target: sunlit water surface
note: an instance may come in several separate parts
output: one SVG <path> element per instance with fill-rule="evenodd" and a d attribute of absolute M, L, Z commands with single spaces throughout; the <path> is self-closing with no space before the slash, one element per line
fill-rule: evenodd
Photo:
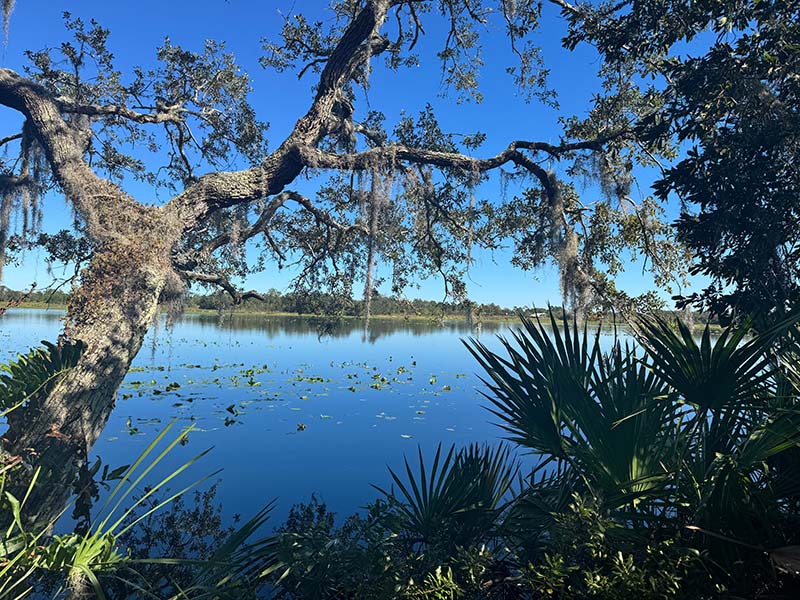
<path fill-rule="evenodd" d="M 492 348 L 500 346 L 495 335 L 509 334 L 508 325 L 484 323 L 480 331 L 461 323 L 436 324 L 422 321 L 373 320 L 368 331 L 358 321 L 344 321 L 333 325 L 323 320 L 289 317 L 187 315 L 169 330 L 162 321 L 147 337 L 119 393 L 116 407 L 93 453 L 112 468 L 132 462 L 166 424 L 177 419 L 177 427 L 196 426 L 185 445 L 177 447 L 158 472 L 163 473 L 211 446 L 213 451 L 188 470 L 195 479 L 222 470 L 211 479 L 219 482 L 218 495 L 227 516 L 252 514 L 270 500 L 277 499 L 273 523 L 279 523 L 293 503 L 306 500 L 315 494 L 341 515 L 353 512 L 378 494 L 370 484 L 389 485 L 387 466 L 402 467 L 403 455 L 416 455 L 418 445 L 430 457 L 438 444 L 498 443 L 501 432 L 484 406 L 477 365 L 460 340 L 475 335 Z M 44 340 L 56 340 L 63 316 L 59 310 L 11 310 L 0 318 L 0 363 Z"/>

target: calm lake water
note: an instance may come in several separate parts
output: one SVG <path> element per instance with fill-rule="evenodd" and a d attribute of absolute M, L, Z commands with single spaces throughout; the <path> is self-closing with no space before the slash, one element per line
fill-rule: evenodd
<path fill-rule="evenodd" d="M 445 323 L 444 327 L 421 321 L 373 320 L 367 333 L 358 321 L 345 321 L 331 327 L 324 320 L 290 317 L 188 315 L 168 330 L 162 321 L 148 336 L 119 393 L 116 409 L 93 452 L 111 467 L 130 463 L 171 419 L 197 428 L 169 459 L 172 466 L 212 446 L 213 451 L 190 469 L 196 478 L 224 469 L 214 479 L 219 481 L 218 495 L 228 516 L 239 512 L 245 517 L 276 497 L 275 524 L 285 516 L 292 504 L 315 494 L 341 515 L 352 512 L 377 495 L 371 484 L 388 485 L 387 465 L 401 468 L 404 455 L 416 454 L 418 444 L 429 457 L 438 443 L 463 445 L 472 442 L 498 442 L 500 431 L 484 407 L 477 366 L 460 340 L 477 333 L 464 323 Z M 44 340 L 56 340 L 63 315 L 59 310 L 12 310 L 0 319 L 0 363 Z M 484 324 L 478 337 L 491 348 L 499 346 L 494 334 L 509 333 L 506 324 Z"/>

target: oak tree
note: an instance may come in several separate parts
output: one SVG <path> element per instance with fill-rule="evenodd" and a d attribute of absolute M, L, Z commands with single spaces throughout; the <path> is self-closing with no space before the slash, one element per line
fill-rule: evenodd
<path fill-rule="evenodd" d="M 306 112 L 279 144 L 267 146 L 267 127 L 250 105 L 251 81 L 222 43 L 209 40 L 201 49 L 185 49 L 167 39 L 156 51 L 156 61 L 123 74 L 115 65 L 109 31 L 96 22 L 65 14 L 70 39 L 57 47 L 29 51 L 25 73 L 0 68 L 0 105 L 23 116 L 22 130 L 7 133 L 0 144 L 16 151 L 0 163 L 0 252 L 42 243 L 63 251 L 72 248 L 84 262 L 68 306 L 62 341 L 78 340 L 87 346 L 78 364 L 53 387 L 10 415 L 4 440 L 7 452 L 23 454 L 33 448 L 45 463 L 84 458 L 108 420 L 120 384 L 162 305 L 179 302 L 193 282 L 223 288 L 237 302 L 260 294 L 236 288 L 231 279 L 272 263 L 297 263 L 297 289 L 326 289 L 345 301 L 363 284 L 367 300 L 376 286 L 376 263 L 389 268 L 392 292 L 400 294 L 416 277 L 440 275 L 451 298 L 461 298 L 473 247 L 492 248 L 511 242 L 517 265 L 531 270 L 553 260 L 558 266 L 565 296 L 579 311 L 597 302 L 632 304 L 612 283 L 627 251 L 644 256 L 659 285 L 679 276 L 684 253 L 672 240 L 659 203 L 651 198 L 636 201 L 631 194 L 633 168 L 675 151 L 669 144 L 641 140 L 636 124 L 661 109 L 661 94 L 655 85 L 643 86 L 628 79 L 627 65 L 600 68 L 604 93 L 596 97 L 587 114 L 563 119 L 563 135 L 556 143 L 536 140 L 535 102 L 554 103 L 545 65 L 533 38 L 544 12 L 560 8 L 525 0 L 332 0 L 332 20 L 316 22 L 300 13 L 287 16 L 278 39 L 264 41 L 261 66 L 315 80 Z M 430 107 L 417 116 L 387 116 L 363 103 L 373 70 L 438 65 L 453 100 L 481 100 L 478 79 L 482 37 L 504 37 L 517 60 L 507 71 L 532 101 L 530 120 L 520 124 L 521 135 L 496 154 L 479 155 L 485 133 L 457 136 L 443 131 Z M 42 196 L 51 189 L 64 196 L 74 211 L 74 231 L 57 238 L 39 230 Z M 523 181 L 524 191 L 508 199 L 501 193 L 487 200 L 475 192 L 494 171 L 506 180 Z M 432 21 L 444 24 L 438 53 L 417 54 L 419 41 Z M 319 182 L 318 193 L 308 197 L 293 186 L 303 174 Z M 154 193 L 134 199 L 125 189 L 125 181 L 145 182 Z M 600 185 L 585 194 L 576 183 L 588 177 Z M 243 248 L 256 242 L 260 253 L 254 264 Z M 13 230 L 11 213 L 22 216 Z M 156 191 L 170 198 L 155 203 Z"/>

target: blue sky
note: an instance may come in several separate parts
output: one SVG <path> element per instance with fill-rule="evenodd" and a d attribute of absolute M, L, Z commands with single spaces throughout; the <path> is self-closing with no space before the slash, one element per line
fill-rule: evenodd
<path fill-rule="evenodd" d="M 2 59 L 3 66 L 21 71 L 24 64 L 23 50 L 55 45 L 67 38 L 60 13 L 67 9 L 86 20 L 93 18 L 111 30 L 109 45 L 122 72 L 135 65 L 147 66 L 153 62 L 156 48 L 166 38 L 189 49 L 200 49 L 205 39 L 223 39 L 253 80 L 252 102 L 260 119 L 270 122 L 270 148 L 277 147 L 310 102 L 313 73 L 299 82 L 293 72 L 264 71 L 258 64 L 261 37 L 275 37 L 282 23 L 281 14 L 290 14 L 292 7 L 323 19 L 330 18 L 324 1 L 179 0 L 99 1 L 19 0 L 11 19 L 10 37 Z M 485 132 L 488 140 L 476 155 L 494 154 L 514 139 L 530 139 L 557 142 L 559 137 L 558 114 L 583 116 L 598 85 L 595 75 L 599 63 L 595 54 L 585 46 L 568 53 L 559 46 L 566 29 L 555 8 L 546 4 L 543 22 L 536 39 L 551 70 L 550 86 L 558 91 L 559 111 L 534 103 L 528 104 L 517 93 L 504 69 L 513 61 L 500 29 L 484 37 L 484 67 L 481 80 L 484 103 L 453 104 L 452 98 L 441 97 L 440 74 L 431 55 L 442 45 L 441 26 L 428 26 L 420 48 L 422 67 L 392 73 L 375 66 L 367 98 L 359 98 L 360 105 L 383 111 L 391 123 L 403 112 L 416 115 L 430 101 L 445 131 L 461 133 Z M 476 254 L 468 286 L 470 297 L 480 302 L 496 302 L 505 306 L 560 304 L 557 270 L 549 267 L 533 273 L 511 268 L 509 251 Z M 52 280 L 38 254 L 32 252 L 21 266 L 6 268 L 3 283 L 13 288 L 24 288 L 36 279 L 43 286 Z M 59 196 L 46 197 L 44 227 L 47 231 L 66 227 L 71 220 L 69 208 Z M 642 260 L 632 264 L 618 280 L 618 286 L 634 295 L 652 288 L 652 279 L 642 272 Z M 245 285 L 259 289 L 286 288 L 290 274 L 270 266 L 265 272 L 249 278 Z M 442 283 L 433 279 L 407 292 L 409 297 L 442 298 Z M 0 112 L 0 136 L 16 132 L 19 116 L 5 109 Z M 130 192 L 143 202 L 164 201 L 142 185 L 127 185 Z M 495 179 L 480 190 L 483 197 L 500 196 L 499 182 Z M 653 174 L 643 170 L 638 188 L 647 196 Z M 314 181 L 302 183 L 305 193 L 313 191 Z"/>

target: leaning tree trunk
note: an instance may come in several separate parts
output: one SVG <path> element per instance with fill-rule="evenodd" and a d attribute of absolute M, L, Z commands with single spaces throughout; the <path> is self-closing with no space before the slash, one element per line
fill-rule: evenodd
<path fill-rule="evenodd" d="M 67 311 L 63 339 L 83 341 L 87 346 L 76 367 L 67 372 L 47 394 L 33 399 L 25 406 L 9 414 L 9 428 L 3 439 L 6 451 L 22 457 L 29 464 L 41 468 L 40 479 L 26 505 L 26 519 L 29 524 L 46 525 L 60 513 L 73 490 L 74 481 L 89 452 L 100 435 L 114 407 L 118 389 L 157 314 L 159 298 L 174 276 L 167 259 L 169 255 L 163 241 L 139 239 L 135 245 L 127 242 L 105 247 L 98 251 L 82 275 L 80 286 L 74 289 Z M 19 477 L 16 493 L 24 493 L 25 477 Z"/>

